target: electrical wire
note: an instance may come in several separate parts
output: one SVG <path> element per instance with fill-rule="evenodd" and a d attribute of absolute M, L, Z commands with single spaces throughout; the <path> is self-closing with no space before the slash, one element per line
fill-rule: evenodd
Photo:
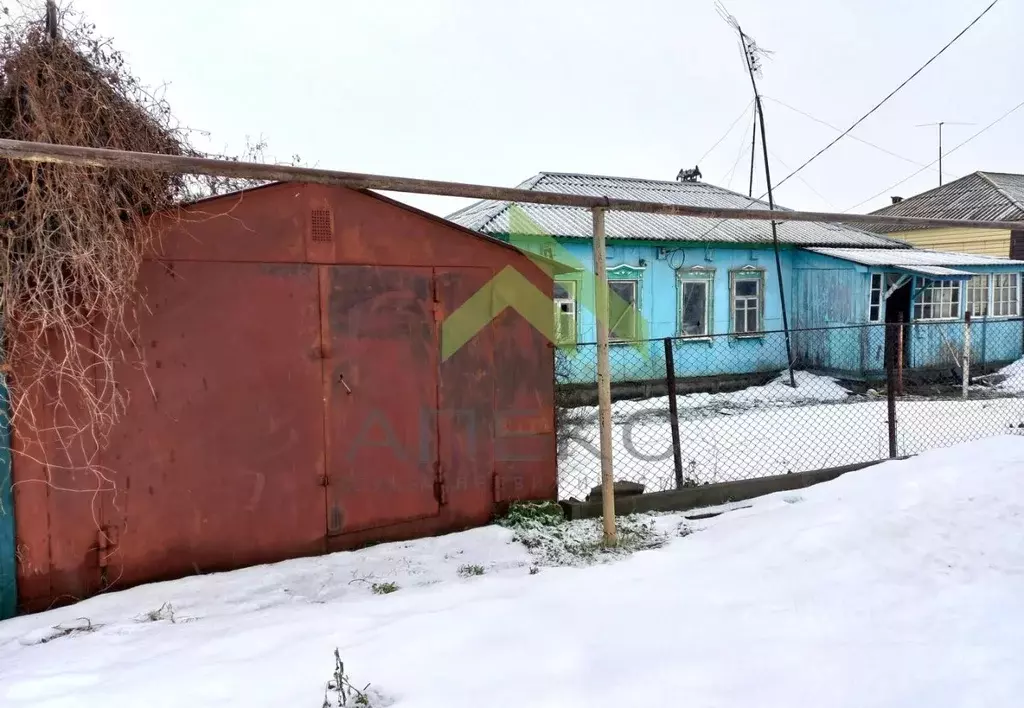
<path fill-rule="evenodd" d="M 795 176 L 817 158 L 847 135 L 868 117 L 876 111 L 947 50 L 979 21 L 1000 1 L 994 0 L 972 21 L 920 67 L 884 98 L 831 142 L 773 186 L 775 190 L 784 183 Z M 716 224 L 700 235 L 697 240 L 703 240 L 722 225 L 727 220 L 719 220 Z M 767 191 L 756 199 L 750 199 L 745 206 L 749 207 L 760 201 L 768 193 Z M 958 148 L 985 130 L 983 130 L 957 147 Z M 915 175 L 929 168 L 925 167 L 920 169 Z M 856 208 L 870 199 L 851 208 Z"/>
<path fill-rule="evenodd" d="M 1023 107 L 1024 107 L 1024 100 L 983 128 L 948 151 L 943 153 L 943 158 L 951 154 L 972 141 Z M 855 205 L 843 210 L 846 213 L 858 208 L 880 196 L 901 185 L 937 163 L 940 159 L 936 158 L 933 162 L 925 166 L 897 182 L 889 186 Z"/>
<path fill-rule="evenodd" d="M 748 145 L 745 134 L 751 130 L 756 119 L 756 110 L 752 112 L 752 120 L 748 125 L 748 129 L 744 132 L 739 153 L 732 167 L 726 176 L 727 184 L 727 189 L 731 188 L 731 185 L 737 168 L 741 161 L 747 153 L 748 149 Z"/>
<path fill-rule="evenodd" d="M 729 136 L 736 125 L 747 113 L 754 101 L 752 99 L 732 123 L 727 130 L 700 158 L 695 164 L 698 165 L 716 148 Z"/>
<path fill-rule="evenodd" d="M 825 126 L 837 132 L 841 132 L 843 130 L 826 121 L 816 117 L 802 110 L 773 97 L 763 95 L 761 99 L 766 99 L 801 115 L 815 122 Z M 891 156 L 913 165 L 921 167 L 929 167 L 924 163 L 906 157 L 881 146 L 861 138 L 855 135 L 849 134 L 848 137 Z M 791 169 L 787 165 L 786 169 Z"/>
<path fill-rule="evenodd" d="M 830 208 L 834 209 L 835 205 L 827 198 L 816 189 L 806 180 L 800 176 L 796 176 L 796 179 L 800 181 L 803 184 L 813 193 L 824 202 L 829 205 Z M 786 169 L 791 169 L 787 163 L 769 148 L 768 154 Z"/>
<path fill-rule="evenodd" d="M 904 81 L 836 138 L 808 159 L 799 167 L 784 178 L 773 187 L 776 189 L 805 168 L 848 134 L 889 100 L 916 77 L 948 49 L 978 22 L 1000 1 L 993 0 L 990 4 L 973 20 L 951 40 Z"/>

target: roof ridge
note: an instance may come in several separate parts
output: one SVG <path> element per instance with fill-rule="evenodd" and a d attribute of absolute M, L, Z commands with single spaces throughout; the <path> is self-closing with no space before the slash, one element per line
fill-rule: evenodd
<path fill-rule="evenodd" d="M 1024 212 L 1024 206 L 1016 199 L 992 179 L 989 173 L 978 171 L 977 174 L 988 183 L 1001 195 L 1020 211 Z M 993 174 L 1013 174 L 1011 173 L 990 173 Z"/>
<path fill-rule="evenodd" d="M 748 200 L 748 205 L 759 204 L 768 207 L 768 203 L 760 198 L 754 198 L 716 184 L 702 181 L 689 183 L 681 182 L 677 180 L 663 180 L 640 177 L 629 177 L 583 173 L 561 172 L 545 172 L 540 173 L 546 177 L 556 176 L 601 179 L 605 179 L 613 181 L 626 181 L 641 182 L 669 187 L 677 187 L 682 184 L 699 186 L 708 190 Z M 791 211 L 793 209 L 776 204 L 775 209 L 781 211 Z"/>
<path fill-rule="evenodd" d="M 971 177 L 982 177 L 981 171 L 975 171 L 950 182 L 937 186 L 901 200 L 901 201 L 894 204 L 890 204 L 886 206 L 869 213 L 872 214 L 883 214 L 893 210 L 906 202 L 911 202 L 925 196 L 941 190 L 944 190 L 958 183 Z"/>

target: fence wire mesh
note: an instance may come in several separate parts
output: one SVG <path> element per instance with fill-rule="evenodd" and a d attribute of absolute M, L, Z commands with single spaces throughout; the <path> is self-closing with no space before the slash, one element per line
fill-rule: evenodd
<path fill-rule="evenodd" d="M 613 343 L 610 349 L 614 469 L 616 482 L 634 482 L 653 492 L 870 462 L 999 434 L 1024 433 L 1024 360 L 1018 362 L 1024 343 L 1024 327 L 1020 318 L 977 321 L 939 321 L 791 330 L 789 336 L 793 367 L 789 373 L 786 333 L 774 330 L 745 337 L 729 335 Z M 596 349 L 592 343 L 556 350 L 560 498 L 585 500 L 600 484 Z M 964 359 L 964 342 L 969 338 L 969 358 Z M 671 415 L 673 387 L 676 415 Z M 963 386 L 965 367 L 969 385 Z"/>

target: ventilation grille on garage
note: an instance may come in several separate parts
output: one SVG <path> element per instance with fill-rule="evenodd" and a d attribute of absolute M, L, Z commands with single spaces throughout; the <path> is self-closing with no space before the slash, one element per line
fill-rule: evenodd
<path fill-rule="evenodd" d="M 312 240 L 316 242 L 331 242 L 333 239 L 333 221 L 332 212 L 327 209 L 313 209 L 311 215 L 311 230 Z"/>

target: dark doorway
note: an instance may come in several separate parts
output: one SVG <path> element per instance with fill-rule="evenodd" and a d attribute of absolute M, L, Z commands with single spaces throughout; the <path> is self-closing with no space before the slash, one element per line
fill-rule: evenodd
<path fill-rule="evenodd" d="M 906 282 L 892 292 L 885 301 L 886 343 L 886 354 L 896 356 L 894 362 L 905 366 L 909 356 L 909 326 L 912 303 L 912 278 L 905 278 Z M 900 281 L 900 275 L 895 273 L 887 273 L 884 279 L 886 293 Z M 901 351 L 897 350 L 901 345 Z"/>

